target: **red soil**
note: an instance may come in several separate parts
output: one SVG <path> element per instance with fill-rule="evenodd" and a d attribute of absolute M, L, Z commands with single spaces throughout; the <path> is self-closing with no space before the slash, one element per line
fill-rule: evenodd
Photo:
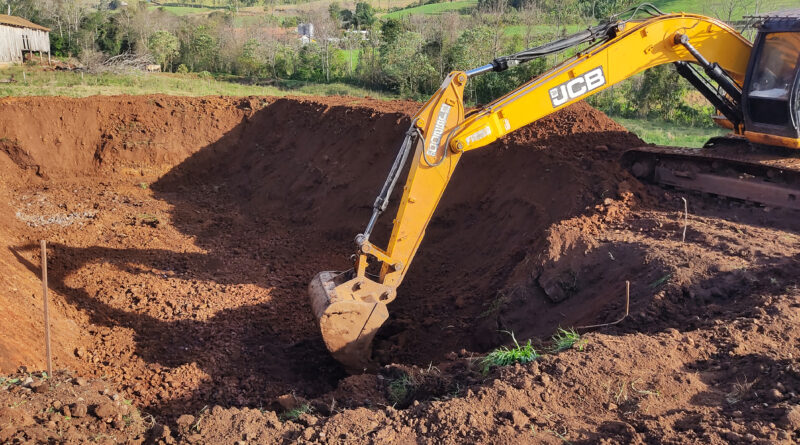
<path fill-rule="evenodd" d="M 786 441 L 797 438 L 800 379 L 797 351 L 799 309 L 797 279 L 800 269 L 796 214 L 671 192 L 638 183 L 616 162 L 623 151 L 642 142 L 596 110 L 580 103 L 464 157 L 375 344 L 375 357 L 385 366 L 379 374 L 347 377 L 322 344 L 304 292 L 309 279 L 319 270 L 347 268 L 354 235 L 364 228 L 372 202 L 417 104 L 344 98 L 185 98 L 149 96 L 75 99 L 47 98 L 0 100 L 0 190 L 0 234 L 4 292 L 0 294 L 0 372 L 11 373 L 21 364 L 39 370 L 43 364 L 38 239 L 49 240 L 55 364 L 89 378 L 100 378 L 172 431 L 150 427 L 151 440 L 219 441 L 492 442 L 677 442 Z M 476 357 L 508 340 L 507 330 L 543 349 L 555 328 L 609 322 L 622 315 L 624 280 L 631 280 L 631 316 L 621 323 L 586 335 L 586 348 L 544 356 L 534 364 L 482 373 Z M 30 412 L 37 426 L 5 431 L 13 441 L 56 432 L 64 425 Z M 0 401 L 11 404 L 32 394 L 18 384 L 0 384 Z M 681 244 L 680 196 L 689 198 L 691 215 L 686 242 Z M 275 415 L 305 403 L 314 411 L 287 422 Z M 142 439 L 143 422 L 118 428 L 125 437 Z M 406 374 L 407 392 L 398 397 L 397 384 Z M 392 217 L 386 216 L 379 227 L 385 237 Z"/>

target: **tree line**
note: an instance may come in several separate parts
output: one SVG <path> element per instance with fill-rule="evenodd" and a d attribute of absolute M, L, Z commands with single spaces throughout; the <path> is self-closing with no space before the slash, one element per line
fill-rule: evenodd
<path fill-rule="evenodd" d="M 130 0 L 127 5 L 79 0 L 10 0 L 17 14 L 51 28 L 51 44 L 54 55 L 76 57 L 86 63 L 124 53 L 147 54 L 166 71 L 235 75 L 260 81 L 294 80 L 317 83 L 341 82 L 395 93 L 403 97 L 425 100 L 437 89 L 443 77 L 453 70 L 465 70 L 489 63 L 492 59 L 552 40 L 566 34 L 567 26 L 595 24 L 598 18 L 628 7 L 632 0 L 482 0 L 471 14 L 410 15 L 400 19 L 380 17 L 369 3 L 359 1 L 352 10 L 335 3 L 300 16 L 280 17 L 275 14 L 275 0 L 236 0 L 234 7 L 214 11 L 208 14 L 179 16 L 149 3 Z M 711 111 L 708 106 L 688 105 L 684 97 L 689 88 L 669 67 L 651 70 L 592 99 L 593 104 L 610 113 L 627 117 L 652 117 L 688 125 L 704 125 Z M 526 63 L 504 72 L 477 77 L 469 83 L 465 95 L 469 104 L 486 103 L 513 89 L 571 55 L 566 53 Z M 298 23 L 313 23 L 314 38 L 307 42 L 300 39 L 295 29 Z M 238 14 L 240 4 L 264 8 L 258 16 Z"/>

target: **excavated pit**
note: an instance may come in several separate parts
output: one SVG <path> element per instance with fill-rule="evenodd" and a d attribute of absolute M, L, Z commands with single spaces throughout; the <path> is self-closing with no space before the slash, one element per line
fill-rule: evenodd
<path fill-rule="evenodd" d="M 354 237 L 365 225 L 374 199 L 417 104 L 344 98 L 186 98 L 146 96 L 75 99 L 32 98 L 0 100 L 0 174 L 2 178 L 2 265 L 10 272 L 0 279 L 10 291 L 3 295 L 0 371 L 9 373 L 19 365 L 41 366 L 38 239 L 48 239 L 50 250 L 50 287 L 54 290 L 55 363 L 84 375 L 107 378 L 146 411 L 166 419 L 210 405 L 259 407 L 274 406 L 276 397 L 292 393 L 311 398 L 342 390 L 343 369 L 327 355 L 310 310 L 305 288 L 316 271 L 348 268 Z M 660 235 L 640 238 L 613 229 L 624 221 L 644 234 L 665 226 L 675 232 L 680 225 L 661 214 L 631 214 L 631 206 L 674 206 L 676 197 L 643 187 L 616 162 L 624 150 L 643 143 L 598 111 L 581 102 L 481 150 L 465 155 L 432 221 L 424 241 L 375 344 L 375 357 L 383 364 L 426 366 L 485 351 L 509 340 L 502 331 L 514 331 L 518 338 L 547 338 L 559 326 L 577 326 L 612 321 L 620 316 L 625 279 L 633 281 L 632 308 L 637 315 L 627 329 L 655 332 L 691 322 L 724 292 L 750 282 L 729 264 L 725 276 L 694 285 L 695 273 L 675 274 L 682 260 L 653 252 Z M 692 287 L 702 300 L 685 309 L 656 291 L 667 279 Z M 764 224 L 760 210 L 736 209 L 754 228 Z M 763 266 L 781 277 L 794 262 L 786 259 Z M 385 238 L 394 210 L 390 210 L 377 229 Z M 795 245 L 789 240 L 785 245 L 761 249 L 774 253 Z M 715 207 L 702 205 L 708 219 L 719 214 Z M 707 239 L 709 232 L 689 232 L 690 239 Z M 793 237 L 794 227 L 787 217 L 782 224 Z"/>

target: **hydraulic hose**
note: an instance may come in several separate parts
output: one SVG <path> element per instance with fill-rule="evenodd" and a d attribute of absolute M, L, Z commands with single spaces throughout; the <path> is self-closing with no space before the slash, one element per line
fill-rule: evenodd
<path fill-rule="evenodd" d="M 380 214 L 387 208 L 390 196 L 399 178 L 405 164 L 414 142 L 415 138 L 418 134 L 416 128 L 413 124 L 406 133 L 405 138 L 395 159 L 385 182 L 373 205 L 373 212 L 371 217 L 363 234 L 360 235 L 356 238 L 360 245 L 359 239 L 364 241 L 368 240 Z"/>

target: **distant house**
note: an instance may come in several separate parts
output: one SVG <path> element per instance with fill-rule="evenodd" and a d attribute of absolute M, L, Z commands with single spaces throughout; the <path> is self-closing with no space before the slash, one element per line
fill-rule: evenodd
<path fill-rule="evenodd" d="M 297 32 L 301 37 L 305 36 L 310 40 L 314 38 L 314 25 L 311 23 L 302 23 L 297 26 Z"/>
<path fill-rule="evenodd" d="M 50 54 L 50 46 L 49 33 L 50 29 L 33 23 L 19 17 L 0 14 L 0 64 L 9 63 L 22 62 L 25 53 L 32 53 L 37 52 Z"/>
<path fill-rule="evenodd" d="M 128 7 L 128 3 L 124 1 L 120 0 L 113 0 L 108 4 L 108 9 L 112 10 L 123 9 L 127 7 Z"/>
<path fill-rule="evenodd" d="M 348 36 L 352 35 L 357 36 L 362 40 L 368 40 L 368 31 L 364 30 L 347 30 L 345 31 Z"/>

